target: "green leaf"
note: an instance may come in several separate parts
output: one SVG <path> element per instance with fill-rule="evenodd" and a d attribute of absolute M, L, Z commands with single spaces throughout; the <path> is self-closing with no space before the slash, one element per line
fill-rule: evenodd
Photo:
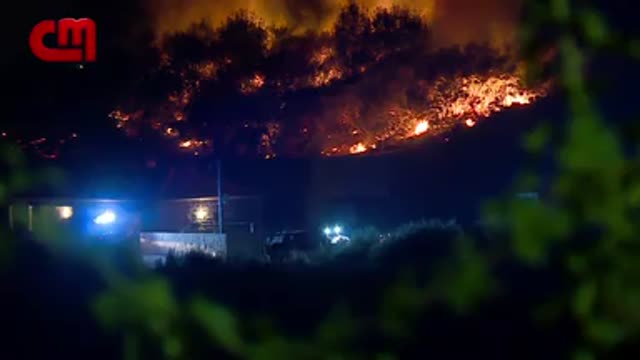
<path fill-rule="evenodd" d="M 593 353 L 585 349 L 579 349 L 574 353 L 573 358 L 575 360 L 595 360 L 595 355 L 594 357 Z"/>
<path fill-rule="evenodd" d="M 624 337 L 624 332 L 621 326 L 615 322 L 604 319 L 592 319 L 587 324 L 587 330 L 589 337 L 599 344 L 608 347 L 612 346 L 620 342 Z"/>
<path fill-rule="evenodd" d="M 497 201 L 489 201 L 483 204 L 482 217 L 483 222 L 491 228 L 494 229 L 501 227 L 504 223 L 508 216 L 508 210 L 503 202 Z"/>
<path fill-rule="evenodd" d="M 487 259 L 474 248 L 471 242 L 464 240 L 460 240 L 456 246 L 456 250 L 452 259 L 444 264 L 438 267 L 435 274 L 432 291 L 437 294 L 441 294 L 446 302 L 455 311 L 459 313 L 464 313 L 469 311 L 481 301 L 490 296 L 496 288 Z"/>
<path fill-rule="evenodd" d="M 100 295 L 94 303 L 94 310 L 98 318 L 105 326 L 113 328 L 122 327 L 132 327 L 145 330 L 156 335 L 166 336 L 171 328 L 171 323 L 176 315 L 178 308 L 167 282 L 159 277 L 142 280 L 124 280 L 116 282 L 110 290 Z"/>
<path fill-rule="evenodd" d="M 602 176 L 611 176 L 616 174 L 623 167 L 624 161 L 618 140 L 613 133 L 594 117 L 588 117 L 572 121 L 570 127 L 570 137 L 569 141 L 561 152 L 561 159 L 562 163 L 568 170 L 579 171 L 592 171 L 597 173 Z"/>
<path fill-rule="evenodd" d="M 559 46 L 562 69 L 561 73 L 563 83 L 569 94 L 569 104 L 573 118 L 573 122 L 580 121 L 584 118 L 589 118 L 594 116 L 595 112 L 592 106 L 585 91 L 583 72 L 584 57 L 573 38 L 568 35 L 560 37 Z"/>
<path fill-rule="evenodd" d="M 582 274 L 588 271 L 589 267 L 588 258 L 583 255 L 574 254 L 569 256 L 566 260 L 568 269 L 575 274 Z"/>
<path fill-rule="evenodd" d="M 538 202 L 524 201 L 517 201 L 512 203 L 511 207 L 512 213 L 512 235 L 513 249 L 518 257 L 530 265 L 535 265 L 544 261 L 551 246 L 556 242 L 563 239 L 569 231 L 569 222 L 568 217 L 564 212 L 554 208 L 544 206 Z"/>
<path fill-rule="evenodd" d="M 314 358 L 319 357 L 317 353 L 306 344 L 300 342 L 295 339 L 290 339 L 283 337 L 274 336 L 263 340 L 256 344 L 250 347 L 250 355 L 246 358 L 258 360 L 284 359 L 288 358 L 293 359 L 297 359 Z"/>
<path fill-rule="evenodd" d="M 597 291 L 597 287 L 595 282 L 590 282 L 584 283 L 579 286 L 574 295 L 574 311 L 578 317 L 587 317 L 591 313 L 596 299 Z"/>
<path fill-rule="evenodd" d="M 628 192 L 629 192 L 628 197 L 629 204 L 632 206 L 639 206 L 640 204 L 640 182 L 637 181 L 630 185 Z"/>
<path fill-rule="evenodd" d="M 568 0 L 551 0 L 551 11 L 552 17 L 558 21 L 563 22 L 569 19 L 570 11 L 570 4 Z"/>
<path fill-rule="evenodd" d="M 182 344 L 179 338 L 172 336 L 166 336 L 163 342 L 163 349 L 168 358 L 177 358 L 181 354 L 182 350 Z"/>
<path fill-rule="evenodd" d="M 385 290 L 382 305 L 381 325 L 383 329 L 388 335 L 396 337 L 405 337 L 411 329 L 411 325 L 417 314 L 425 305 L 427 298 L 424 290 L 417 287 L 414 274 L 409 273 L 404 273 L 402 277 L 394 284 L 389 289 Z"/>
<path fill-rule="evenodd" d="M 316 341 L 318 342 L 318 346 L 324 349 L 339 349 L 345 346 L 354 335 L 356 333 L 355 324 L 346 306 L 341 304 L 342 305 L 335 306 L 327 318 L 321 323 L 316 331 Z"/>
<path fill-rule="evenodd" d="M 518 178 L 516 184 L 516 188 L 519 193 L 525 192 L 530 192 L 534 189 L 538 188 L 540 184 L 540 180 L 536 174 L 529 172 L 523 172 Z"/>
<path fill-rule="evenodd" d="M 547 125 L 543 125 L 538 127 L 532 131 L 525 137 L 524 146 L 526 150 L 530 152 L 535 154 L 540 153 L 548 142 L 550 137 L 550 129 Z"/>
<path fill-rule="evenodd" d="M 211 339 L 221 344 L 224 348 L 233 353 L 240 353 L 243 348 L 243 342 L 240 336 L 239 327 L 236 319 L 233 314 L 223 307 L 210 302 L 203 298 L 197 298 L 192 301 L 190 308 L 191 313 L 195 320 L 204 328 Z"/>
<path fill-rule="evenodd" d="M 584 29 L 583 29 L 588 40 L 592 42 L 593 45 L 599 46 L 605 44 L 609 37 L 610 37 L 610 33 L 607 25 L 604 19 L 599 13 L 592 9 L 587 9 L 582 12 L 580 19 Z"/>

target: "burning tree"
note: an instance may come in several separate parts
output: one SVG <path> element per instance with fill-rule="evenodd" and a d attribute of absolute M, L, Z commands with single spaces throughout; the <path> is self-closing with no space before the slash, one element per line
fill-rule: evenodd
<path fill-rule="evenodd" d="M 152 128 L 181 149 L 198 155 L 212 151 L 251 154 L 271 158 L 279 154 L 294 155 L 313 153 L 336 155 L 360 153 L 401 143 L 410 139 L 438 135 L 460 125 L 470 127 L 507 107 L 530 104 L 546 92 L 547 84 L 526 88 L 517 74 L 515 60 L 488 46 L 475 45 L 442 49 L 432 46 L 432 36 L 426 18 L 404 7 L 378 8 L 371 11 L 353 3 L 343 7 L 329 31 L 308 31 L 302 34 L 290 28 L 265 25 L 259 18 L 247 12 L 240 12 L 228 18 L 222 26 L 215 28 L 204 22 L 192 26 L 189 30 L 166 36 L 158 45 L 161 55 L 158 65 L 111 115 L 117 126 L 135 137 L 143 128 Z M 153 88 L 153 96 L 148 96 L 143 90 Z"/>

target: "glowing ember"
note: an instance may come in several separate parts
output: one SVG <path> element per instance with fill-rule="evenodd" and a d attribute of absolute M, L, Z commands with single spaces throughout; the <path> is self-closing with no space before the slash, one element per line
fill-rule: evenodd
<path fill-rule="evenodd" d="M 168 127 L 165 132 L 165 134 L 169 137 L 175 137 L 179 136 L 179 132 L 175 129 L 170 127 Z"/>
<path fill-rule="evenodd" d="M 418 123 L 415 128 L 414 133 L 416 136 L 424 133 L 429 129 L 429 125 L 428 121 L 422 121 Z"/>
<path fill-rule="evenodd" d="M 360 153 L 367 151 L 367 150 L 366 146 L 362 143 L 359 143 L 352 146 L 351 146 L 349 150 L 351 154 L 355 154 Z"/>
<path fill-rule="evenodd" d="M 257 91 L 264 86 L 265 82 L 265 76 L 257 73 L 249 80 L 241 83 L 240 87 L 240 91 L 244 94 L 249 94 L 253 93 Z"/>
<path fill-rule="evenodd" d="M 346 111 L 340 121 L 345 126 L 344 135 L 340 132 L 331 133 L 326 137 L 328 141 L 321 154 L 328 156 L 345 155 L 357 153 L 354 146 L 344 145 L 351 142 L 354 135 L 361 133 L 372 135 L 375 141 L 372 145 L 380 146 L 397 144 L 416 136 L 423 135 L 437 136 L 450 130 L 462 123 L 468 127 L 474 127 L 479 119 L 488 117 L 497 112 L 514 105 L 531 103 L 539 97 L 544 96 L 547 84 L 537 89 L 527 89 L 522 86 L 519 79 L 515 75 L 509 74 L 491 75 L 474 75 L 437 79 L 435 83 L 423 89 L 426 101 L 423 107 L 400 107 L 393 104 L 376 119 L 362 118 L 360 112 Z M 347 126 L 353 128 L 353 124 L 358 124 L 355 130 L 348 130 Z M 384 127 L 375 126 L 380 123 L 385 123 Z"/>
<path fill-rule="evenodd" d="M 261 135 L 259 149 L 258 148 L 259 153 L 264 155 L 266 159 L 270 159 L 275 157 L 274 146 L 278 137 L 280 133 L 280 124 L 273 122 L 271 122 L 266 125 L 265 133 Z"/>
<path fill-rule="evenodd" d="M 341 70 L 337 68 L 329 68 L 328 70 L 322 71 L 317 72 L 310 80 L 311 86 L 315 87 L 319 87 L 326 86 L 330 84 L 334 81 L 342 78 L 343 74 Z"/>
<path fill-rule="evenodd" d="M 522 105 L 531 103 L 532 98 L 531 94 L 518 94 L 514 95 L 508 94 L 505 98 L 502 103 L 503 106 L 508 107 L 509 107 L 515 104 L 520 104 Z"/>
<path fill-rule="evenodd" d="M 476 117 L 487 117 L 503 108 L 512 106 L 516 104 L 528 104 L 543 94 L 537 91 L 524 89 L 516 75 L 502 74 L 503 75 L 483 77 L 476 75 L 451 79 L 440 78 L 435 87 L 439 92 L 429 94 L 427 98 L 436 102 L 449 101 L 449 104 L 437 115 L 441 118 L 452 117 L 458 117 L 466 115 Z M 444 90 L 449 88 L 451 94 Z"/>
<path fill-rule="evenodd" d="M 310 62 L 316 64 L 316 65 L 320 65 L 324 64 L 327 60 L 334 56 L 334 52 L 333 48 L 326 46 L 324 46 L 317 51 L 313 54 L 310 60 Z"/>

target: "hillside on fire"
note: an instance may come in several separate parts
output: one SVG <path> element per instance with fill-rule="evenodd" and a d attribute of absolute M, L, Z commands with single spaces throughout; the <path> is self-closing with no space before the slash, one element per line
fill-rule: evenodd
<path fill-rule="evenodd" d="M 99 107 L 84 105 L 81 111 L 102 129 L 108 125 L 135 139 L 144 139 L 147 148 L 155 146 L 197 156 L 207 155 L 253 157 L 271 159 L 275 157 L 336 156 L 385 151 L 406 143 L 428 141 L 460 127 L 470 130 L 479 122 L 489 121 L 492 115 L 508 108 L 527 106 L 552 91 L 552 78 L 525 83 L 527 68 L 520 60 L 519 50 L 509 32 L 510 21 L 504 20 L 504 34 L 478 30 L 476 36 L 469 36 L 468 31 L 452 30 L 455 18 L 449 12 L 420 3 L 406 6 L 328 2 L 316 10 L 321 20 L 304 25 L 291 19 L 278 22 L 264 8 L 231 6 L 212 20 L 203 12 L 180 19 L 173 28 L 164 21 L 163 14 L 153 7 L 149 28 L 131 34 L 144 39 L 145 46 L 134 51 L 123 49 L 133 61 L 127 75 L 97 74 L 118 65 L 118 60 L 107 58 L 108 64 L 88 64 L 80 69 L 68 69 L 66 84 L 81 101 L 92 93 L 103 94 Z M 45 115 L 61 119 L 66 115 L 77 127 L 66 125 L 54 131 L 3 131 L 3 136 L 13 139 L 45 158 L 57 159 L 66 147 L 92 131 L 78 117 L 78 109 L 71 111 L 72 99 L 67 97 L 64 104 L 55 103 L 59 111 Z M 20 109 L 21 117 L 42 119 L 42 109 Z M 540 61 L 552 62 L 554 51 L 550 48 L 539 51 Z M 303 8 L 286 11 L 298 20 L 312 10 Z M 53 89 L 42 89 L 49 101 L 58 97 Z M 44 100 L 32 94 L 36 103 Z M 111 50 L 106 44 L 102 53 Z"/>
<path fill-rule="evenodd" d="M 457 126 L 474 127 L 476 123 L 505 108 L 529 104 L 546 93 L 549 83 L 526 86 L 514 52 L 492 48 L 490 44 L 471 44 L 445 48 L 435 47 L 429 22 L 420 13 L 399 7 L 370 9 L 351 3 L 340 10 L 334 23 L 328 30 L 299 33 L 293 28 L 268 26 L 256 15 L 246 12 L 234 13 L 219 28 L 205 22 L 195 24 L 183 31 L 163 36 L 158 45 L 158 64 L 138 86 L 132 89 L 110 116 L 128 135 L 137 136 L 146 127 L 154 130 L 181 149 L 197 155 L 209 152 L 252 154 L 269 159 L 277 156 L 324 155 L 347 155 L 382 149 L 386 146 L 445 133 Z"/>

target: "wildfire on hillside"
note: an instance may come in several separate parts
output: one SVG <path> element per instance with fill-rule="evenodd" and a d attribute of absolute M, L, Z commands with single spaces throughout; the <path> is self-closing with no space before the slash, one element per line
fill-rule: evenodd
<path fill-rule="evenodd" d="M 525 86 L 516 72 L 513 59 L 489 47 L 475 46 L 445 50 L 431 47 L 428 21 L 421 15 L 402 8 L 366 10 L 352 4 L 343 8 L 331 30 L 320 33 L 295 34 L 279 28 L 266 27 L 250 15 L 240 14 L 229 18 L 221 28 L 202 31 L 203 24 L 197 25 L 190 31 L 170 37 L 160 46 L 162 55 L 155 73 L 176 79 L 167 89 L 165 99 L 138 101 L 136 92 L 125 103 L 136 105 L 116 108 L 110 115 L 118 127 L 134 137 L 144 125 L 156 130 L 181 150 L 200 155 L 209 152 L 240 151 L 270 159 L 282 154 L 318 153 L 327 156 L 338 156 L 371 152 L 407 141 L 441 135 L 458 126 L 472 128 L 492 115 L 510 107 L 529 105 L 546 94 L 549 84 Z M 182 38 L 204 48 L 200 53 L 185 55 L 179 45 Z"/>
<path fill-rule="evenodd" d="M 530 104 L 544 94 L 544 87 L 536 90 L 528 89 L 522 86 L 518 78 L 508 73 L 495 76 L 486 76 L 472 75 L 467 77 L 445 78 L 439 79 L 433 84 L 424 89 L 425 105 L 413 108 L 407 107 L 399 108 L 393 103 L 384 115 L 384 128 L 377 128 L 365 119 L 349 119 L 349 126 L 327 136 L 327 142 L 321 153 L 328 156 L 335 155 L 357 154 L 383 147 L 390 144 L 397 145 L 407 140 L 422 137 L 438 136 L 461 125 L 471 128 L 481 121 L 502 110 L 513 106 Z"/>

